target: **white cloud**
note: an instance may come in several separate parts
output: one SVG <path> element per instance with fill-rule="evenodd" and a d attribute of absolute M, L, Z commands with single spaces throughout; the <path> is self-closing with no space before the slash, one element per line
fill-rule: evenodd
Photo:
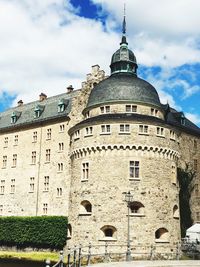
<path fill-rule="evenodd" d="M 192 121 L 192 122 L 196 124 L 200 124 L 200 115 L 199 114 L 189 113 L 185 113 L 186 118 L 187 118 Z"/>

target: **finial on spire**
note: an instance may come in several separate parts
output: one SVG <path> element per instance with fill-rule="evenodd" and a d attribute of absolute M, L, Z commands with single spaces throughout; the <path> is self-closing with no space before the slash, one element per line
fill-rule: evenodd
<path fill-rule="evenodd" d="M 122 32 L 124 36 L 126 33 L 126 5 L 124 2 L 124 16 L 123 21 Z"/>
<path fill-rule="evenodd" d="M 122 40 L 120 44 L 121 46 L 123 44 L 128 45 L 127 41 L 126 40 L 126 6 L 124 2 L 124 14 L 123 18 L 122 31 Z"/>

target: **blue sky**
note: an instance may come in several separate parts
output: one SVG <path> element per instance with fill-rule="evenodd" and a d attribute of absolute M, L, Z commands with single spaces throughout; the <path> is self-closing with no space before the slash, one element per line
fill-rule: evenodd
<path fill-rule="evenodd" d="M 8 0 L 0 0 L 0 34 L 1 38 L 0 47 L 0 112 L 11 106 L 15 106 L 18 100 L 22 99 L 26 103 L 38 99 L 38 95 L 43 92 L 50 96 L 67 91 L 66 87 L 71 84 L 79 90 L 82 81 L 86 80 L 86 74 L 90 72 L 92 65 L 97 64 L 109 74 L 109 68 L 111 56 L 119 46 L 121 35 L 121 26 L 123 15 L 123 4 L 126 3 L 127 25 L 127 36 L 130 48 L 135 53 L 139 66 L 138 75 L 153 84 L 160 96 L 162 103 L 169 103 L 178 110 L 183 111 L 187 117 L 200 126 L 200 109 L 199 105 L 200 93 L 200 20 L 199 12 L 200 8 L 200 1 L 194 0 L 75 0 Z"/>

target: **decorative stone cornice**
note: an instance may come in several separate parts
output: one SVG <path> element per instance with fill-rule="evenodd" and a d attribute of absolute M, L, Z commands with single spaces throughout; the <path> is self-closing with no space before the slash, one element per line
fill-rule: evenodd
<path fill-rule="evenodd" d="M 172 149 L 165 147 L 154 146 L 150 146 L 138 144 L 139 145 L 127 144 L 105 144 L 107 145 L 102 145 L 87 147 L 78 148 L 72 151 L 70 154 L 71 159 L 81 158 L 91 154 L 94 153 L 106 151 L 127 151 L 134 150 L 141 154 L 139 155 L 145 157 L 145 156 L 157 158 L 161 158 L 173 160 L 177 160 L 180 156 L 178 152 Z"/>

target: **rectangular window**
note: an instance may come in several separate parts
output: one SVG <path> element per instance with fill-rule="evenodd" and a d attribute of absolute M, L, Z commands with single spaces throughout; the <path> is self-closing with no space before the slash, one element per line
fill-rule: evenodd
<path fill-rule="evenodd" d="M 164 128 L 162 127 L 157 127 L 157 135 L 160 136 L 164 136 Z"/>
<path fill-rule="evenodd" d="M 48 213 L 48 204 L 47 203 L 43 203 L 43 215 L 47 215 Z"/>
<path fill-rule="evenodd" d="M 194 159 L 194 170 L 197 171 L 198 166 L 197 159 Z"/>
<path fill-rule="evenodd" d="M 142 134 L 148 134 L 148 126 L 146 125 L 139 125 L 139 133 Z"/>
<path fill-rule="evenodd" d="M 37 131 L 34 131 L 33 134 L 33 142 L 37 142 Z"/>
<path fill-rule="evenodd" d="M 46 162 L 50 162 L 50 154 L 51 150 L 50 149 L 46 149 Z"/>
<path fill-rule="evenodd" d="M 11 194 L 15 193 L 15 179 L 11 179 L 11 189 L 10 193 L 13 193 Z"/>
<path fill-rule="evenodd" d="M 92 135 L 93 131 L 93 127 L 86 127 L 85 130 L 85 135 L 87 136 L 88 135 Z"/>
<path fill-rule="evenodd" d="M 18 144 L 18 135 L 15 135 L 14 138 L 14 145 L 17 146 Z"/>
<path fill-rule="evenodd" d="M 5 137 L 4 140 L 4 147 L 8 147 L 8 137 Z"/>
<path fill-rule="evenodd" d="M 130 161 L 130 178 L 133 179 L 139 179 L 139 161 Z"/>
<path fill-rule="evenodd" d="M 130 125 L 128 124 L 120 124 L 120 133 L 130 133 Z"/>
<path fill-rule="evenodd" d="M 83 163 L 82 166 L 82 180 L 88 180 L 89 176 L 89 163 L 87 162 L 85 163 Z"/>
<path fill-rule="evenodd" d="M 13 166 L 11 167 L 16 167 L 17 165 L 17 154 L 13 154 Z"/>
<path fill-rule="evenodd" d="M 5 180 L 1 180 L 0 189 L 0 194 L 4 194 L 5 192 Z"/>
<path fill-rule="evenodd" d="M 101 133 L 110 133 L 111 131 L 111 126 L 109 125 L 101 125 Z"/>
<path fill-rule="evenodd" d="M 60 152 L 64 151 L 64 143 L 62 142 L 63 143 L 59 143 L 59 150 Z"/>
<path fill-rule="evenodd" d="M 75 140 L 80 138 L 80 130 L 76 130 L 74 133 L 74 138 Z"/>
<path fill-rule="evenodd" d="M 156 109 L 151 108 L 151 114 L 152 116 L 156 116 L 157 118 L 158 114 L 158 110 Z"/>
<path fill-rule="evenodd" d="M 49 176 L 45 176 L 44 179 L 44 191 L 49 191 Z"/>
<path fill-rule="evenodd" d="M 58 163 L 58 172 L 62 172 L 63 170 L 63 163 Z"/>
<path fill-rule="evenodd" d="M 100 108 L 100 113 L 102 114 L 106 113 L 110 113 L 110 106 L 103 106 L 101 107 Z"/>
<path fill-rule="evenodd" d="M 6 168 L 7 166 L 7 156 L 3 156 L 3 168 Z"/>
<path fill-rule="evenodd" d="M 62 196 L 62 188 L 57 188 L 57 197 L 58 197 Z"/>
<path fill-rule="evenodd" d="M 32 159 L 31 163 L 33 164 L 36 164 L 36 151 L 32 151 L 32 156 L 31 161 Z"/>
<path fill-rule="evenodd" d="M 175 132 L 172 130 L 170 130 L 170 139 L 175 140 Z"/>
<path fill-rule="evenodd" d="M 65 126 L 66 125 L 62 124 L 61 123 L 59 131 L 62 132 L 64 132 Z"/>
<path fill-rule="evenodd" d="M 136 113 L 137 111 L 137 106 L 135 105 L 126 105 L 126 112 L 131 113 Z"/>
<path fill-rule="evenodd" d="M 51 128 L 50 128 L 48 129 L 47 130 L 47 138 L 45 139 L 50 140 L 51 138 Z"/>
<path fill-rule="evenodd" d="M 35 188 L 35 178 L 34 177 L 30 177 L 30 185 L 29 190 L 30 192 L 34 192 Z"/>

